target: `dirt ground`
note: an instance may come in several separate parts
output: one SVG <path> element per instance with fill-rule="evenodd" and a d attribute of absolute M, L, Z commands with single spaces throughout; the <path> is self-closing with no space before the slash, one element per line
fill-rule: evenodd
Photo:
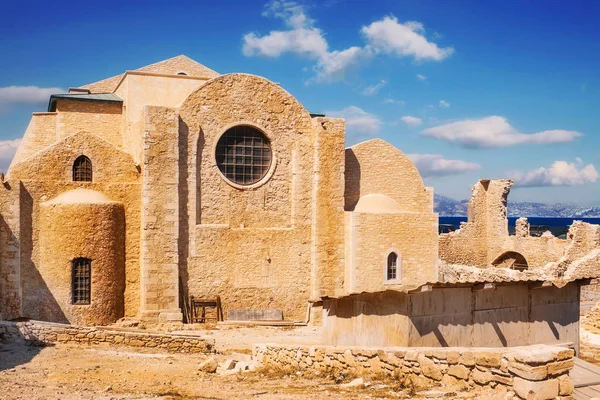
<path fill-rule="evenodd" d="M 93 347 L 62 345 L 41 348 L 22 344 L 0 344 L 0 400 L 22 399 L 31 400 L 53 399 L 70 400 L 98 399 L 102 400 L 143 399 L 183 400 L 192 399 L 246 399 L 269 400 L 302 399 L 310 400 L 323 399 L 397 399 L 420 398 L 475 398 L 475 393 L 464 393 L 444 392 L 438 389 L 418 393 L 414 393 L 399 387 L 397 382 L 374 382 L 367 387 L 355 388 L 344 388 L 340 383 L 349 381 L 349 378 L 329 376 L 316 379 L 307 379 L 297 375 L 277 376 L 266 376 L 260 371 L 224 374 L 210 374 L 199 371 L 199 364 L 210 356 L 204 355 L 187 355 L 140 352 L 125 348 Z M 207 335 L 216 338 L 218 354 L 214 357 L 220 362 L 230 358 L 248 357 L 252 342 L 273 342 L 318 343 L 320 336 L 316 328 L 281 329 L 260 327 L 217 330 L 207 331 Z M 480 398 L 499 398 L 497 392 Z"/>

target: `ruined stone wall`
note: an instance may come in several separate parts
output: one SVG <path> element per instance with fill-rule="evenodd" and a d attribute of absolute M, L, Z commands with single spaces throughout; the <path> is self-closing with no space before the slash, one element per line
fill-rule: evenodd
<path fill-rule="evenodd" d="M 25 133 L 14 156 L 11 164 L 15 164 L 20 162 L 51 145 L 57 141 L 56 126 L 56 112 L 49 113 L 33 113 L 32 117 Z"/>
<path fill-rule="evenodd" d="M 125 264 L 126 286 L 124 297 L 125 316 L 136 316 L 140 307 L 139 281 L 140 277 L 140 216 L 141 196 L 140 175 L 129 155 L 119 150 L 107 141 L 87 133 L 80 133 L 66 138 L 24 162 L 12 165 L 8 183 L 13 187 L 21 185 L 20 204 L 20 248 L 22 304 L 21 316 L 40 319 L 52 309 L 51 315 L 59 315 L 60 309 L 58 302 L 51 294 L 48 286 L 40 274 L 39 268 L 42 261 L 42 255 L 40 243 L 40 204 L 72 189 L 83 188 L 94 190 L 103 193 L 111 199 L 123 204 L 125 224 L 120 227 L 125 233 Z M 93 182 L 72 182 L 72 162 L 81 154 L 88 156 L 93 163 Z"/>
<path fill-rule="evenodd" d="M 484 268 L 492 264 L 504 254 L 508 252 L 518 252 L 526 259 L 530 269 L 543 267 L 550 262 L 557 261 L 562 255 L 567 245 L 565 240 L 554 237 L 530 237 L 528 231 L 528 226 L 525 219 L 521 220 L 518 231 L 514 236 L 509 236 L 508 231 L 507 208 L 507 197 L 514 182 L 509 180 L 481 180 L 472 188 L 472 195 L 468 207 L 468 222 L 461 224 L 460 230 L 439 236 L 439 257 L 446 262 L 453 264 L 473 265 Z"/>
<path fill-rule="evenodd" d="M 20 207 L 19 202 L 21 187 L 17 184 L 16 186 L 4 185 L 0 185 L 0 319 L 10 319 L 18 317 L 21 311 L 21 286 L 20 288 L 21 274 L 19 248 L 20 227 L 19 220 Z"/>
<path fill-rule="evenodd" d="M 316 196 L 325 196 L 340 190 L 338 185 L 320 191 L 316 171 L 322 164 L 327 181 L 336 175 L 325 160 L 338 158 L 339 132 L 331 136 L 334 142 L 320 146 L 309 114 L 292 96 L 277 85 L 263 78 L 242 74 L 232 74 L 213 79 L 189 96 L 180 110 L 180 152 L 187 155 L 187 164 L 182 162 L 180 174 L 182 237 L 189 237 L 189 241 L 180 251 L 187 263 L 185 283 L 189 294 L 200 297 L 220 295 L 225 313 L 229 308 L 282 309 L 286 319 L 304 319 L 307 300 L 311 299 L 311 289 L 321 272 L 314 270 L 315 259 L 337 249 L 328 241 L 314 241 L 313 222 L 315 218 Z M 216 142 L 228 128 L 242 124 L 254 126 L 265 134 L 270 141 L 275 165 L 271 175 L 263 184 L 244 189 L 232 186 L 219 174 L 214 157 Z M 318 148 L 318 161 L 314 158 Z"/>
<path fill-rule="evenodd" d="M 260 344 L 253 347 L 253 358 L 266 369 L 272 368 L 287 371 L 291 374 L 297 371 L 304 373 L 319 375 L 326 373 L 342 374 L 346 376 L 373 376 L 382 375 L 398 380 L 400 384 L 419 390 L 429 389 L 437 386 L 454 387 L 460 390 L 493 389 L 508 391 L 512 390 L 522 399 L 538 398 L 549 399 L 569 398 L 573 391 L 573 384 L 568 372 L 574 367 L 574 350 L 561 347 L 542 346 L 516 347 L 508 349 L 476 348 L 478 349 L 454 347 L 444 348 L 367 347 L 298 346 L 270 344 Z"/>
<path fill-rule="evenodd" d="M 44 320 L 82 325 L 107 325 L 115 322 L 124 315 L 125 265 L 125 221 L 123 204 L 98 197 L 104 197 L 99 193 L 80 189 L 61 194 L 57 199 L 42 203 L 39 228 L 40 261 L 38 271 L 49 290 L 50 299 L 39 299 L 40 315 Z M 73 305 L 72 292 L 72 261 L 80 257 L 91 259 L 91 288 L 89 305 Z M 58 303 L 58 309 L 45 308 L 49 304 Z"/>
<path fill-rule="evenodd" d="M 18 322 L 8 322 L 0 321 L 0 340 L 15 341 L 25 341 L 37 345 L 69 344 L 74 345 L 89 345 L 94 346 L 142 348 L 159 352 L 178 353 L 215 353 L 215 340 L 192 335 L 180 335 L 173 333 L 166 333 L 120 330 L 98 327 L 85 327 L 50 323 L 38 321 Z"/>
<path fill-rule="evenodd" d="M 437 248 L 438 236 L 437 229 L 438 219 L 436 214 L 430 213 L 411 213 L 383 214 L 352 212 L 346 212 L 347 241 L 346 245 L 349 249 L 347 272 L 346 293 L 359 293 L 363 291 L 373 292 L 417 286 L 429 282 L 437 281 L 438 277 L 437 267 Z M 393 281 L 386 281 L 387 259 L 391 252 L 398 254 L 397 279 Z"/>
<path fill-rule="evenodd" d="M 56 132 L 57 140 L 59 140 L 84 130 L 89 132 L 111 143 L 117 147 L 123 147 L 123 142 L 122 135 L 124 120 L 122 104 L 105 103 L 97 102 L 88 102 L 65 100 L 57 100 L 56 105 Z"/>
<path fill-rule="evenodd" d="M 553 287 L 534 288 L 525 283 L 498 285 L 495 289 L 475 290 L 471 286 L 438 288 L 434 287 L 432 291 L 409 294 L 398 292 L 363 293 L 338 299 L 325 299 L 323 306 L 325 311 L 323 326 L 324 343 L 335 345 L 388 346 L 427 346 L 504 347 L 538 344 L 557 344 L 571 342 L 577 347 L 579 340 L 579 288 L 576 282 L 572 282 L 561 288 Z"/>

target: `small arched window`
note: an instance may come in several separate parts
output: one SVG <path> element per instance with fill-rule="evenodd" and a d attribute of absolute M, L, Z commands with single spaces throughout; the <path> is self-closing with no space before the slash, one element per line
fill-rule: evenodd
<path fill-rule="evenodd" d="M 79 305 L 89 305 L 91 301 L 91 260 L 86 258 L 75 258 L 72 263 L 72 304 Z"/>
<path fill-rule="evenodd" d="M 73 181 L 79 181 L 92 182 L 92 165 L 91 160 L 87 157 L 81 154 L 75 161 L 73 165 Z"/>
<path fill-rule="evenodd" d="M 387 280 L 393 280 L 397 279 L 398 275 L 398 256 L 395 252 L 391 252 L 388 256 L 387 259 L 387 263 L 386 276 Z"/>

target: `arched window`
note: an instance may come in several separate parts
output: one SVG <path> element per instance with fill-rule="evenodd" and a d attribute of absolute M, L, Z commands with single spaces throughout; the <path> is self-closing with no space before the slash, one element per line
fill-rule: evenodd
<path fill-rule="evenodd" d="M 397 279 L 398 275 L 398 255 L 394 252 L 392 252 L 388 255 L 387 260 L 387 265 L 386 276 L 387 280 L 393 280 Z"/>
<path fill-rule="evenodd" d="M 259 130 L 250 126 L 240 125 L 227 130 L 219 139 L 217 143 L 215 157 L 218 168 L 226 179 L 238 185 L 247 186 L 259 182 L 268 172 L 270 168 L 272 160 L 271 146 L 267 137 Z"/>
<path fill-rule="evenodd" d="M 86 258 L 75 258 L 72 263 L 72 304 L 79 305 L 89 305 L 91 301 L 91 260 Z"/>
<path fill-rule="evenodd" d="M 73 167 L 73 181 L 81 181 L 92 182 L 92 164 L 89 158 L 81 154 L 75 161 Z"/>

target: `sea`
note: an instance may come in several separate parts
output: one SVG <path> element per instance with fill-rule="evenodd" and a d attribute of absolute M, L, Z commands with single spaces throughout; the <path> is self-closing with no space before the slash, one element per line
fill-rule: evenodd
<path fill-rule="evenodd" d="M 569 228 L 573 221 L 578 220 L 593 224 L 597 224 L 600 225 L 600 218 L 565 218 L 543 217 L 528 217 L 528 221 L 530 225 L 530 232 L 532 236 L 539 236 L 548 230 L 555 236 L 560 237 L 566 237 Z M 446 233 L 460 228 L 460 222 L 466 222 L 468 217 L 445 217 L 439 216 L 440 233 Z M 514 234 L 515 226 L 515 222 L 519 217 L 508 217 L 509 234 Z"/>

